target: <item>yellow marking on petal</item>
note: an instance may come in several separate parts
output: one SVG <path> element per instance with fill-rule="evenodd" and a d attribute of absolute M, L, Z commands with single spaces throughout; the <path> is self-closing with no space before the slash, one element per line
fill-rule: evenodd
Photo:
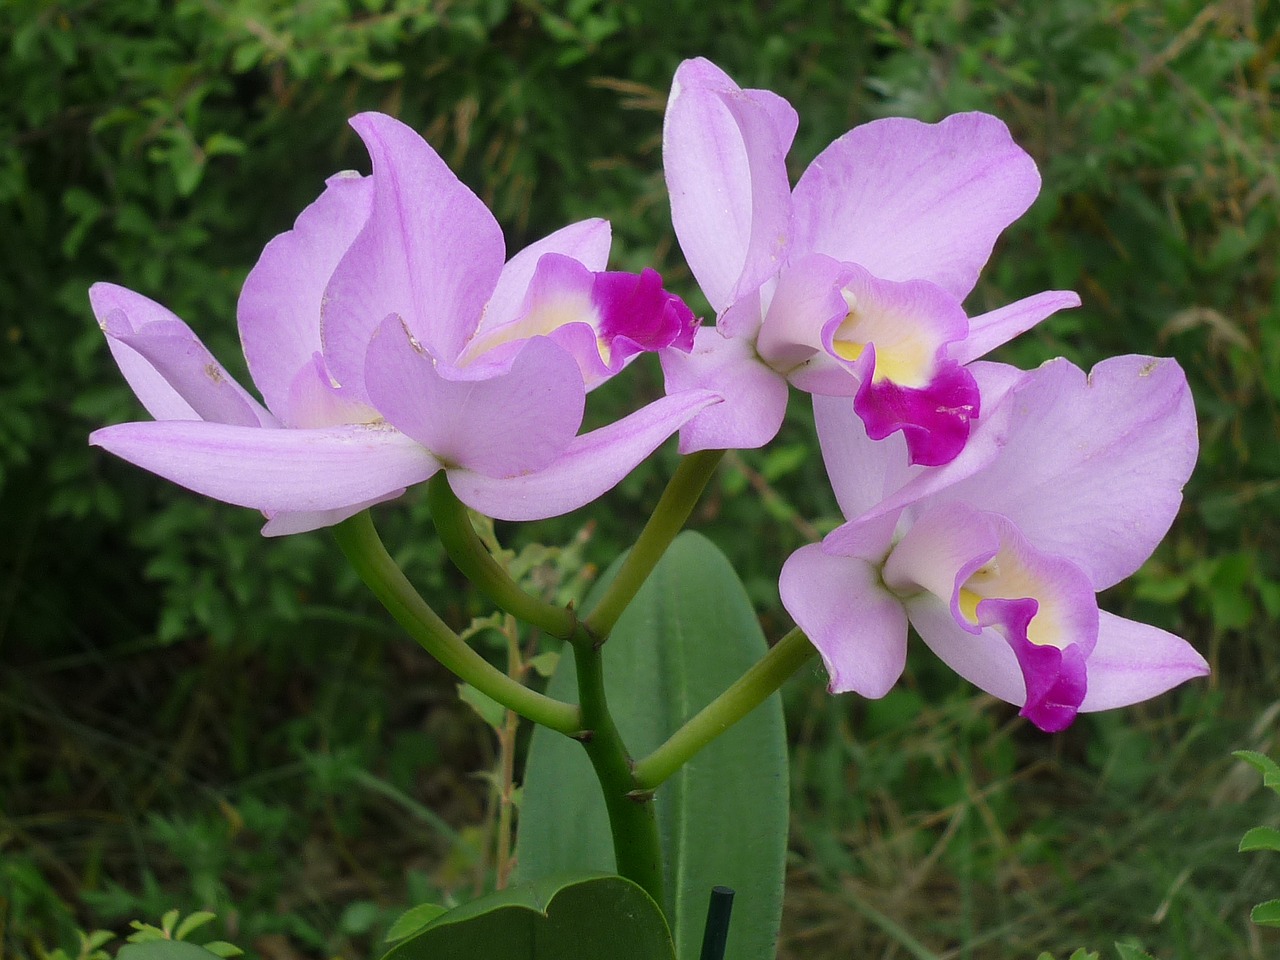
<path fill-rule="evenodd" d="M 958 605 L 963 616 L 971 623 L 976 625 L 978 623 L 977 606 L 983 597 L 965 588 L 961 588 L 958 599 Z"/>
<path fill-rule="evenodd" d="M 834 340 L 833 345 L 835 353 L 841 358 L 850 361 L 856 361 L 865 350 L 865 344 L 849 341 Z"/>

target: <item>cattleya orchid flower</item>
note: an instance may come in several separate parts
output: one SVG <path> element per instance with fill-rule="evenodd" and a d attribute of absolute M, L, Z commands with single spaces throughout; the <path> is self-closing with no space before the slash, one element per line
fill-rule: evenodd
<path fill-rule="evenodd" d="M 965 365 L 1059 310 L 1080 304 L 1074 292 L 1047 291 L 970 319 L 962 307 L 1001 232 L 1030 206 L 1041 185 L 1034 163 L 997 118 L 979 113 L 957 114 L 935 125 L 893 117 L 855 128 L 826 147 L 791 190 L 785 163 L 799 120 L 789 103 L 767 90 L 744 90 L 711 62 L 699 59 L 685 61 L 676 72 L 664 124 L 663 153 L 674 227 L 687 262 L 718 318 L 716 327 L 699 329 L 692 354 L 663 353 L 663 365 L 670 392 L 707 387 L 725 396 L 725 403 L 705 410 L 681 430 L 681 450 L 760 447 L 782 426 L 790 383 L 815 395 L 845 397 L 875 440 L 901 431 L 912 463 L 940 465 L 958 456 L 981 409 L 977 384 Z"/>
<path fill-rule="evenodd" d="M 1099 611 L 1095 594 L 1136 571 L 1171 525 L 1197 454 L 1196 416 L 1184 374 L 1172 360 L 1127 355 L 1102 362 L 1088 375 L 1059 358 L 1028 374 L 1000 364 L 973 365 L 987 408 L 963 454 L 943 468 L 907 466 L 902 437 L 875 444 L 850 408 L 832 397 L 815 400 L 818 431 L 827 471 L 847 523 L 788 558 L 781 576 L 782 602 L 825 660 L 832 692 L 853 691 L 875 699 L 887 693 L 905 667 L 908 621 L 939 658 L 982 689 L 1022 708 L 1021 713 L 1046 732 L 1064 729 L 1080 711 L 1104 710 L 1144 700 L 1209 671 L 1206 662 L 1187 642 L 1162 630 Z"/>
<path fill-rule="evenodd" d="M 334 524 L 445 469 L 457 496 L 480 512 L 503 519 L 537 519 L 573 510 L 609 490 L 695 413 L 720 398 L 704 390 L 668 396 L 610 425 L 579 436 L 586 394 L 643 350 L 691 348 L 695 318 L 681 301 L 663 290 L 657 273 L 603 273 L 610 246 L 610 226 L 601 220 L 582 221 L 548 236 L 505 263 L 503 235 L 491 213 L 414 131 L 390 117 L 366 112 L 351 121 L 373 158 L 373 175 L 338 174 L 289 231 L 273 239 L 246 280 L 237 311 L 247 364 L 266 406 L 238 385 L 184 322 L 156 302 L 118 286 L 97 283 L 90 291 L 92 306 L 120 368 L 155 421 L 120 424 L 95 431 L 89 441 L 192 490 L 266 513 L 265 535 L 287 534 Z"/>

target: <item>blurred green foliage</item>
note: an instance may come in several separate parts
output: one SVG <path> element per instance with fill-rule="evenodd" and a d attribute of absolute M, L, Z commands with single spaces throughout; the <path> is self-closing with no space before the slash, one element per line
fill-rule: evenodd
<path fill-rule="evenodd" d="M 886 917 L 935 883 L 952 909 L 920 919 L 920 934 L 941 945 L 999 929 L 1021 952 L 1069 950 L 1136 897 L 1154 921 L 1139 932 L 1160 957 L 1244 956 L 1260 947 L 1223 919 L 1256 887 L 1220 865 L 1237 823 L 1165 823 L 1185 803 L 1220 802 L 1228 744 L 1271 747 L 1270 724 L 1245 725 L 1276 698 L 1275 622 L 1280 613 L 1280 145 L 1280 8 L 1260 1 L 868 0 L 711 3 L 667 0 L 12 0 L 0 6 L 0 714 L 0 953 L 30 954 L 38 941 L 75 945 L 73 927 L 182 907 L 217 910 L 226 933 L 268 955 L 286 941 L 313 953 L 363 949 L 403 904 L 469 890 L 484 813 L 466 774 L 491 762 L 492 745 L 440 674 L 403 649 L 322 533 L 263 542 L 256 515 L 200 499 L 86 447 L 91 429 L 142 415 L 102 344 L 84 293 L 95 279 L 123 283 L 175 309 L 239 376 L 234 310 L 239 285 L 267 239 L 286 228 L 331 172 L 368 163 L 344 119 L 361 109 L 385 109 L 420 129 L 503 221 L 510 251 L 576 217 L 610 217 L 619 267 L 660 266 L 672 288 L 701 303 L 672 237 L 660 167 L 661 114 L 672 71 L 684 56 L 708 55 L 742 82 L 786 95 L 802 113 L 792 173 L 855 122 L 896 113 L 931 120 L 967 108 L 999 113 L 1041 164 L 1042 198 L 1006 236 L 971 301 L 972 313 L 1048 287 L 1079 289 L 1085 301 L 1003 351 L 1024 366 L 1061 353 L 1084 365 L 1119 351 L 1173 354 L 1189 372 L 1202 423 L 1202 459 L 1170 541 L 1107 605 L 1192 637 L 1218 670 L 1212 693 L 1189 692 L 1121 717 L 1091 719 L 1046 747 L 925 657 L 914 657 L 904 686 L 878 704 L 821 696 L 815 678 L 792 696 L 800 856 L 783 955 L 821 957 L 822 924 L 840 920 L 833 943 L 895 941 Z M 787 626 L 776 597 L 777 570 L 788 552 L 837 522 L 802 403 L 770 450 L 731 457 L 694 521 L 734 559 L 773 636 Z M 628 541 L 675 460 L 667 450 L 610 495 L 610 510 L 500 534 L 516 543 L 581 541 L 588 562 L 604 565 Z M 486 610 L 445 565 L 414 495 L 378 520 L 407 572 L 459 627 Z M 598 413 L 633 404 L 659 389 L 655 365 L 642 363 L 597 396 Z M 1070 863 L 1082 835 L 1111 872 L 1092 881 Z M 1172 833 L 1179 848 L 1140 862 L 1122 852 Z"/>

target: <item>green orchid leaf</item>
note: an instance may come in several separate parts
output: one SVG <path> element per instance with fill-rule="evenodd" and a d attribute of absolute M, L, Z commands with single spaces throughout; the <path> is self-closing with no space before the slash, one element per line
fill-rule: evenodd
<path fill-rule="evenodd" d="M 737 891 L 726 954 L 738 960 L 773 960 L 780 920 L 788 821 L 788 785 L 781 698 L 774 696 L 694 757 L 690 763 L 657 791 L 656 801 L 665 859 L 667 915 L 680 957 L 698 957 L 711 888 L 721 884 Z M 611 711 L 633 757 L 645 756 L 702 707 L 715 698 L 766 652 L 766 643 L 744 588 L 720 549 L 699 534 L 686 532 L 677 538 L 615 628 L 604 648 L 605 683 Z M 616 870 L 609 827 L 598 784 L 581 746 L 541 727 L 534 732 L 526 773 L 517 856 L 522 879 L 567 870 Z M 563 657 L 549 687 L 552 697 L 577 700 L 573 658 Z M 583 607 L 590 610 L 618 564 L 614 564 Z"/>
<path fill-rule="evenodd" d="M 676 960 L 671 936 L 659 907 L 640 887 L 621 877 L 602 874 L 566 874 L 512 887 L 439 914 L 384 955 L 384 960 L 597 960 Z"/>
<path fill-rule="evenodd" d="M 391 943 L 405 938 L 419 931 L 436 918 L 447 912 L 449 908 L 437 904 L 425 903 L 414 907 L 402 914 L 392 925 L 385 937 L 386 942 Z"/>

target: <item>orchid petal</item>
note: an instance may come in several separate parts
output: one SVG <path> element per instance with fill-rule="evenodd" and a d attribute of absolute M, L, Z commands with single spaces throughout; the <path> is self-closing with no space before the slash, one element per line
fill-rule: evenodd
<path fill-rule="evenodd" d="M 316 353 L 307 364 L 298 370 L 284 400 L 281 415 L 286 425 L 291 428 L 320 428 L 348 424 L 371 423 L 381 419 L 380 414 L 365 402 L 355 397 L 353 390 L 336 384 L 321 353 Z"/>
<path fill-rule="evenodd" d="M 575 438 L 552 464 L 534 473 L 502 478 L 488 476 L 469 470 L 449 470 L 449 482 L 459 499 L 481 513 L 501 520 L 526 521 L 558 516 L 584 506 L 614 487 L 660 444 L 698 412 L 719 401 L 718 395 L 705 391 L 692 391 L 662 398 L 609 425 Z"/>
<path fill-rule="evenodd" d="M 135 393 L 156 419 L 199 419 L 250 426 L 276 425 L 274 417 L 246 392 L 213 356 L 186 323 L 155 302 L 120 286 L 99 283 L 90 288 L 90 300 L 113 354 Z"/>
<path fill-rule="evenodd" d="M 832 324 L 844 319 L 850 310 L 842 291 L 854 268 L 826 257 L 807 256 L 790 264 L 781 271 L 758 335 L 757 348 L 762 358 L 776 370 L 789 371 L 806 361 L 823 348 L 823 332 Z"/>
<path fill-rule="evenodd" d="M 519 314 L 540 259 L 546 254 L 556 254 L 578 261 L 590 272 L 602 271 L 606 267 L 611 245 L 611 227 L 608 221 L 601 219 L 588 219 L 564 227 L 523 249 L 504 265 L 477 331 L 478 336 L 514 320 Z"/>
<path fill-rule="evenodd" d="M 696 389 L 711 390 L 723 397 L 725 402 L 710 407 L 683 427 L 680 440 L 680 453 L 685 454 L 706 449 L 754 449 L 768 443 L 780 429 L 784 418 L 789 391 L 785 380 L 761 361 L 748 340 L 722 337 L 714 328 L 702 327 L 697 331 L 692 354 L 665 349 L 660 355 L 668 394 L 673 395 Z"/>
<path fill-rule="evenodd" d="M 499 226 L 481 200 L 454 175 L 426 141 L 406 125 L 382 114 L 364 113 L 350 122 L 364 141 L 373 161 L 373 200 L 369 219 L 337 266 L 325 292 L 322 331 L 325 355 L 336 378 L 345 386 L 362 391 L 366 347 L 375 329 L 389 314 L 400 316 L 414 337 L 436 357 L 452 364 L 477 326 L 504 264 L 504 244 Z"/>
<path fill-rule="evenodd" d="M 1152 698 L 1190 679 L 1208 675 L 1210 671 L 1207 661 L 1185 640 L 1158 628 L 1101 612 L 1097 645 L 1088 660 L 1089 689 L 1079 710 L 1089 712 L 1117 708 Z"/>
<path fill-rule="evenodd" d="M 585 392 L 573 358 L 544 337 L 527 341 L 507 372 L 488 379 L 446 379 L 439 364 L 415 342 L 397 317 L 388 317 L 369 344 L 364 380 L 372 403 L 392 425 L 420 443 L 444 463 L 499 477 L 535 472 L 555 460 L 577 432 L 583 417 Z"/>
<path fill-rule="evenodd" d="M 982 356 L 1035 326 L 1047 317 L 1061 310 L 1080 306 L 1079 294 L 1069 291 L 1045 291 L 969 319 L 969 333 L 963 340 L 950 345 L 946 355 L 964 365 Z"/>
<path fill-rule="evenodd" d="M 1024 372 L 1004 364 L 978 362 L 967 368 L 975 377 L 985 408 L 961 453 L 948 464 L 932 469 L 908 466 L 905 439 L 896 433 L 880 441 L 872 441 L 850 402 L 840 398 L 814 398 L 815 422 L 828 475 L 844 515 L 852 520 L 864 515 L 867 519 L 896 513 L 928 497 L 935 496 L 992 463 L 1007 442 L 1012 405 L 1005 401 L 1014 387 L 1027 377 Z"/>
<path fill-rule="evenodd" d="M 196 421 L 162 421 L 119 424 L 101 429 L 90 435 L 90 443 L 175 483 L 215 499 L 268 512 L 286 511 L 307 512 L 339 509 L 374 500 L 427 479 L 441 467 L 437 460 L 417 443 L 388 427 L 362 425 L 317 429 L 272 429 Z"/>
<path fill-rule="evenodd" d="M 905 600 L 910 623 L 933 653 L 955 672 L 988 693 L 1011 704 L 1022 706 L 1026 698 L 1026 687 L 1021 666 L 1011 646 L 1001 634 L 993 629 L 985 629 L 976 634 L 968 632 L 953 617 L 948 603 L 928 591 Z"/>
<path fill-rule="evenodd" d="M 814 396 L 813 406 L 819 443 L 827 474 L 837 501 L 844 516 L 852 520 L 871 510 L 907 483 L 913 472 L 908 466 L 905 438 L 896 433 L 880 441 L 874 441 L 868 436 L 865 425 L 856 414 L 850 399 Z"/>
<path fill-rule="evenodd" d="M 907 618 L 900 601 L 881 586 L 876 566 L 858 559 L 832 556 L 813 543 L 794 552 L 783 566 L 779 585 L 784 606 L 821 655 L 830 678 L 829 690 L 834 693 L 853 692 L 874 699 L 884 696 L 904 672 L 907 649 Z"/>
<path fill-rule="evenodd" d="M 700 58 L 683 62 L 676 72 L 664 122 L 663 155 L 667 185 L 671 198 L 673 223 L 687 262 L 712 306 L 718 312 L 731 304 L 736 292 L 755 288 L 780 265 L 790 229 L 790 188 L 784 159 L 795 131 L 794 110 L 779 98 L 764 91 L 744 91 L 711 62 Z"/>
<path fill-rule="evenodd" d="M 795 238 L 792 256 L 818 252 L 842 261 L 856 262 L 878 277 L 890 280 L 929 279 L 961 300 L 970 292 L 1000 233 L 1029 207 L 1039 191 L 1040 179 L 1032 159 L 1014 143 L 1005 124 L 993 116 L 965 112 L 931 125 L 904 118 L 881 119 L 855 128 L 828 146 L 805 171 L 794 192 Z"/>
<path fill-rule="evenodd" d="M 1174 361 L 1126 355 L 1100 362 L 1088 376 L 1065 360 L 1053 360 L 1032 372 L 1004 402 L 1012 417 L 1004 453 L 981 470 L 939 496 L 949 500 L 961 500 L 1008 517 L 1040 550 L 1070 559 L 1086 570 L 1098 591 L 1135 572 L 1169 528 L 1181 502 L 1181 489 L 1194 466 L 1197 450 L 1195 410 L 1183 372 Z"/>
<path fill-rule="evenodd" d="M 322 195 L 299 215 L 292 229 L 275 237 L 264 249 L 258 261 L 245 280 L 238 303 L 237 314 L 241 341 L 252 378 L 273 412 L 288 421 L 285 411 L 290 390 L 299 370 L 311 364 L 313 354 L 322 349 L 320 324 L 324 293 L 333 272 L 368 218 L 373 194 L 373 180 L 348 171 L 330 178 Z"/>
<path fill-rule="evenodd" d="M 285 511 L 266 514 L 268 518 L 261 531 L 262 536 L 277 537 L 313 531 L 335 525 L 376 504 L 399 498 L 408 488 L 399 488 L 388 492 L 382 496 L 346 507 L 323 511 L 303 512 L 293 512 Z"/>

